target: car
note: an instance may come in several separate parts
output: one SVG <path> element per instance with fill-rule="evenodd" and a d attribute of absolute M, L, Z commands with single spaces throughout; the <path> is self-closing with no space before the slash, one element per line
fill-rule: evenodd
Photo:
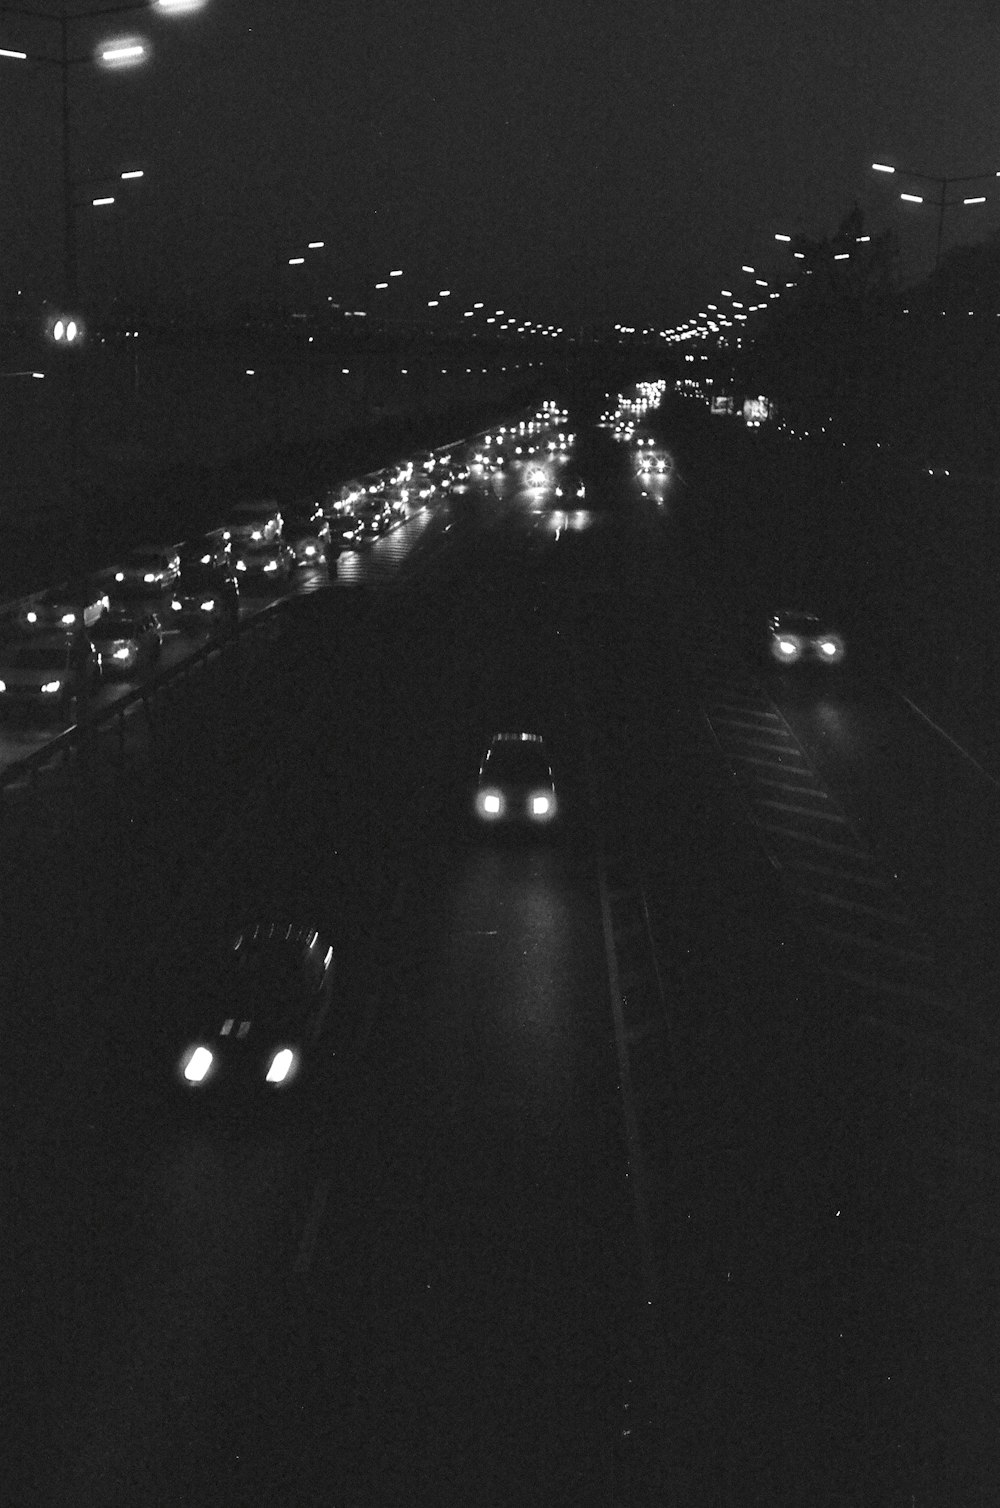
<path fill-rule="evenodd" d="M 326 1024 L 333 998 L 334 951 L 329 939 L 310 925 L 269 918 L 252 922 L 234 934 L 218 959 L 211 962 L 187 1020 L 183 1021 L 173 1063 L 176 1084 L 186 1096 L 217 1101 L 282 1097 L 306 1076 Z M 335 1055 L 332 1043 L 326 1057 Z"/>
<path fill-rule="evenodd" d="M 223 568 L 230 564 L 232 557 L 231 530 L 220 528 L 209 531 L 177 546 L 182 569 L 186 564 L 196 564 Z"/>
<path fill-rule="evenodd" d="M 295 552 L 283 541 L 279 541 L 257 545 L 251 548 L 240 546 L 235 554 L 234 567 L 239 574 L 240 590 L 245 593 L 266 593 L 276 586 L 287 584 L 296 566 Z"/>
<path fill-rule="evenodd" d="M 10 713 L 19 710 L 36 711 L 69 722 L 85 705 L 101 678 L 101 655 L 83 629 L 76 632 L 28 636 L 0 646 L 0 710 Z"/>
<path fill-rule="evenodd" d="M 235 627 L 239 617 L 240 588 L 235 566 L 227 557 L 222 564 L 204 564 L 197 560 L 183 563 L 169 600 L 170 622 L 178 627 L 190 629 Z"/>
<path fill-rule="evenodd" d="M 666 475 L 672 470 L 672 462 L 669 457 L 646 450 L 639 453 L 637 464 L 637 472 L 642 475 Z"/>
<path fill-rule="evenodd" d="M 354 546 L 362 543 L 371 542 L 385 532 L 388 521 L 382 508 L 373 506 L 364 510 L 356 520 L 352 542 Z"/>
<path fill-rule="evenodd" d="M 144 545 L 131 550 L 122 562 L 113 570 L 111 593 L 117 597 L 129 595 L 153 596 L 164 592 L 172 586 L 176 580 L 180 569 L 180 558 L 176 548 L 172 546 Z"/>
<path fill-rule="evenodd" d="M 323 564 L 328 558 L 331 547 L 331 527 L 321 508 L 310 502 L 291 505 L 282 510 L 284 539 L 294 552 L 297 564 L 301 566 Z"/>
<path fill-rule="evenodd" d="M 339 513 L 331 522 L 331 542 L 334 547 L 338 546 L 344 550 L 356 549 L 361 537 L 359 532 L 363 515 L 359 511 L 350 513 Z"/>
<path fill-rule="evenodd" d="M 524 731 L 500 731 L 492 736 L 481 759 L 474 803 L 477 816 L 485 824 L 493 826 L 510 824 L 543 826 L 551 823 L 557 814 L 557 801 L 553 776 L 544 739 L 539 733 Z"/>
<path fill-rule="evenodd" d="M 409 513 L 409 507 L 410 489 L 404 485 L 394 485 L 387 488 L 383 494 L 384 510 L 387 521 L 391 524 L 405 520 Z"/>
<path fill-rule="evenodd" d="M 768 619 L 765 640 L 765 659 L 772 666 L 807 666 L 822 665 L 833 668 L 844 664 L 846 646 L 842 635 L 830 619 L 805 611 L 796 609 L 775 612 Z"/>
<path fill-rule="evenodd" d="M 460 456 L 454 455 L 443 460 L 440 478 L 440 484 L 443 490 L 452 490 L 462 486 L 469 481 L 471 473 L 469 467 Z"/>
<path fill-rule="evenodd" d="M 133 679 L 138 672 L 147 671 L 156 664 L 162 651 L 163 633 L 161 621 L 155 613 L 128 613 L 117 609 L 105 614 L 90 630 L 90 637 L 101 657 L 103 675 L 107 678 Z"/>
<path fill-rule="evenodd" d="M 555 489 L 555 496 L 568 499 L 581 498 L 585 496 L 585 485 L 582 477 L 578 471 L 571 469 L 566 469 L 559 475 Z"/>
<path fill-rule="evenodd" d="M 16 611 L 15 618 L 18 628 L 30 632 L 72 631 L 93 625 L 109 607 L 110 599 L 106 586 L 83 582 L 49 589 L 30 601 L 23 603 Z"/>
<path fill-rule="evenodd" d="M 230 511 L 226 526 L 230 532 L 233 551 L 274 543 L 282 537 L 283 515 L 276 502 L 270 498 L 236 504 Z"/>

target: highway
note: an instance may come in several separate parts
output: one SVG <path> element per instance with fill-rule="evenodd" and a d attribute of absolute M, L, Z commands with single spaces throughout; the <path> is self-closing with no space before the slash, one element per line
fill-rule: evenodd
<path fill-rule="evenodd" d="M 511 479 L 465 490 L 340 564 L 336 584 L 303 578 L 305 601 L 256 642 L 154 720 L 110 776 L 31 788 L 5 808 L 3 951 L 8 985 L 5 1144 L 14 1241 L 6 1268 L 12 1355 L 23 1359 L 14 1432 L 22 1503 L 556 1504 L 971 1502 L 991 1469 L 994 1332 L 996 1053 L 984 898 L 970 916 L 971 867 L 994 862 L 996 831 L 975 774 L 935 731 L 864 671 L 812 691 L 760 675 L 731 629 L 739 604 L 715 589 L 737 573 L 720 535 L 708 551 L 695 467 L 667 480 L 637 480 L 626 449 L 595 429 L 580 435 L 587 506 L 567 513 Z M 279 1113 L 229 1119 L 179 1099 L 168 1056 L 172 1020 L 198 993 L 207 947 L 246 916 L 275 908 L 303 915 L 336 941 L 337 1013 L 313 1072 Z M 501 726 L 543 730 L 551 748 L 563 815 L 553 832 L 506 839 L 475 827 L 470 789 L 484 741 Z M 789 845 L 827 876 L 807 886 Z"/>

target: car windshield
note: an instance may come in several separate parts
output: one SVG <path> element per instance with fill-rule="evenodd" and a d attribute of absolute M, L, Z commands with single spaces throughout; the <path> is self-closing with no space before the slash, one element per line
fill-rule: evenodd
<path fill-rule="evenodd" d="M 123 638 L 133 638 L 138 636 L 144 631 L 141 622 L 137 620 L 110 615 L 106 615 L 91 628 L 92 637 L 108 639 Z"/>
<path fill-rule="evenodd" d="M 28 642 L 22 645 L 15 645 L 5 648 L 0 656 L 0 663 L 11 668 L 36 669 L 45 669 L 64 665 L 66 656 L 64 646 Z"/>
<path fill-rule="evenodd" d="M 548 783 L 550 776 L 548 765 L 540 744 L 517 741 L 505 742 L 492 746 L 485 762 L 484 777 L 506 783 L 529 784 L 535 782 Z"/>
<path fill-rule="evenodd" d="M 308 984 L 301 961 L 293 950 L 280 945 L 249 947 L 226 961 L 213 992 L 213 1004 L 227 1015 L 260 1021 L 277 1030 L 300 1021 L 309 1000 Z"/>
<path fill-rule="evenodd" d="M 778 614 L 778 627 L 781 631 L 808 636 L 823 631 L 821 621 L 813 615 L 799 612 L 790 612 Z"/>
<path fill-rule="evenodd" d="M 217 570 L 201 564 L 188 564 L 182 567 L 179 579 L 179 588 L 196 591 L 205 588 L 213 588 L 218 585 L 219 576 Z"/>

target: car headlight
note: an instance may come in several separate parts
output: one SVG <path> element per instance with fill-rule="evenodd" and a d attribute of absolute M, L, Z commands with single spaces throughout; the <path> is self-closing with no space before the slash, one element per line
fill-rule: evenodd
<path fill-rule="evenodd" d="M 182 606 L 181 601 L 173 597 L 170 604 L 172 610 L 177 611 L 182 611 Z"/>
<path fill-rule="evenodd" d="M 62 682 L 59 679 L 41 684 L 41 692 L 47 694 L 55 694 L 60 690 Z"/>
<path fill-rule="evenodd" d="M 531 799 L 531 815 L 536 818 L 546 818 L 554 815 L 555 807 L 555 800 L 552 793 L 538 792 Z"/>
<path fill-rule="evenodd" d="M 202 611 L 210 612 L 214 610 L 216 606 L 216 602 L 215 599 L 208 599 L 201 602 L 200 607 Z"/>
<path fill-rule="evenodd" d="M 296 1066 L 296 1056 L 293 1050 L 289 1048 L 282 1048 L 275 1052 L 272 1058 L 265 1077 L 267 1082 L 273 1084 L 280 1084 L 286 1082 Z"/>
<path fill-rule="evenodd" d="M 259 530 L 253 530 L 251 533 L 251 540 L 255 542 L 261 542 L 263 538 L 263 533 Z"/>
<path fill-rule="evenodd" d="M 0 693 L 6 692 L 7 689 L 6 684 L 3 680 L 0 680 Z"/>
<path fill-rule="evenodd" d="M 278 568 L 278 562 L 275 560 L 269 560 L 264 565 L 263 570 L 266 572 L 275 572 Z"/>
<path fill-rule="evenodd" d="M 480 793 L 478 804 L 481 815 L 488 817 L 496 817 L 502 813 L 503 803 L 501 794 L 497 791 L 486 791 Z"/>
<path fill-rule="evenodd" d="M 117 583 L 123 583 L 125 578 L 124 573 L 120 571 L 115 573 L 115 577 L 114 578 Z"/>
<path fill-rule="evenodd" d="M 38 614 L 34 611 L 30 611 L 25 614 L 25 621 L 32 624 L 36 623 L 38 620 Z"/>
<path fill-rule="evenodd" d="M 818 648 L 821 655 L 827 660 L 832 662 L 844 658 L 844 644 L 837 638 L 831 636 L 818 640 Z"/>
<path fill-rule="evenodd" d="M 797 640 L 787 636 L 779 636 L 773 643 L 773 653 L 779 660 L 790 663 L 800 656 L 801 648 Z"/>
<path fill-rule="evenodd" d="M 236 570 L 245 572 L 247 568 L 246 563 L 243 559 L 238 559 L 236 562 Z"/>
<path fill-rule="evenodd" d="M 203 1083 L 211 1068 L 214 1060 L 211 1051 L 203 1045 L 197 1045 L 186 1052 L 182 1058 L 181 1065 L 183 1076 L 188 1083 L 195 1084 Z"/>
<path fill-rule="evenodd" d="M 113 651 L 112 658 L 122 661 L 126 661 L 134 657 L 134 647 L 128 646 L 120 646 Z"/>
<path fill-rule="evenodd" d="M 157 580 L 157 573 L 153 572 L 145 572 L 143 578 L 144 583 L 151 584 Z"/>

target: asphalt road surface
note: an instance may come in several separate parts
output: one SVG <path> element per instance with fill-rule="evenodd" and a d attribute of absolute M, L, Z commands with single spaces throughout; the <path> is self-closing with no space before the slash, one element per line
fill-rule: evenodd
<path fill-rule="evenodd" d="M 990 1103 L 971 1116 L 940 1063 L 990 1070 L 990 1024 L 970 1006 L 919 1029 L 837 973 L 775 869 L 705 722 L 705 645 L 720 626 L 693 485 L 638 482 L 600 434 L 581 446 L 587 507 L 567 514 L 512 483 L 458 494 L 426 523 L 412 551 L 390 536 L 237 663 L 214 716 L 176 704 L 128 768 L 84 791 L 40 790 L 8 813 L 3 938 L 8 986 L 8 1355 L 19 1361 L 10 1502 L 318 1504 L 978 1503 L 992 1481 L 995 1214 Z M 208 946 L 243 917 L 274 905 L 313 920 L 336 940 L 337 1004 L 329 1034 L 294 1099 L 234 1118 L 177 1099 L 169 1055 L 172 1021 L 197 993 Z M 878 858 L 919 871 L 925 851 L 900 843 L 909 767 L 892 760 L 893 804 L 881 795 L 887 737 L 911 747 L 914 787 L 936 766 L 872 689 L 846 684 L 775 701 L 835 797 L 884 812 L 866 833 Z M 540 730 L 550 742 L 562 803 L 558 828 L 523 838 L 483 834 L 471 815 L 470 786 L 484 741 L 501 726 Z M 624 864 L 644 898 L 666 1012 L 654 1031 L 618 1030 L 608 965 L 623 964 L 604 924 Z M 937 932 L 946 951 L 950 908 L 941 901 Z"/>

